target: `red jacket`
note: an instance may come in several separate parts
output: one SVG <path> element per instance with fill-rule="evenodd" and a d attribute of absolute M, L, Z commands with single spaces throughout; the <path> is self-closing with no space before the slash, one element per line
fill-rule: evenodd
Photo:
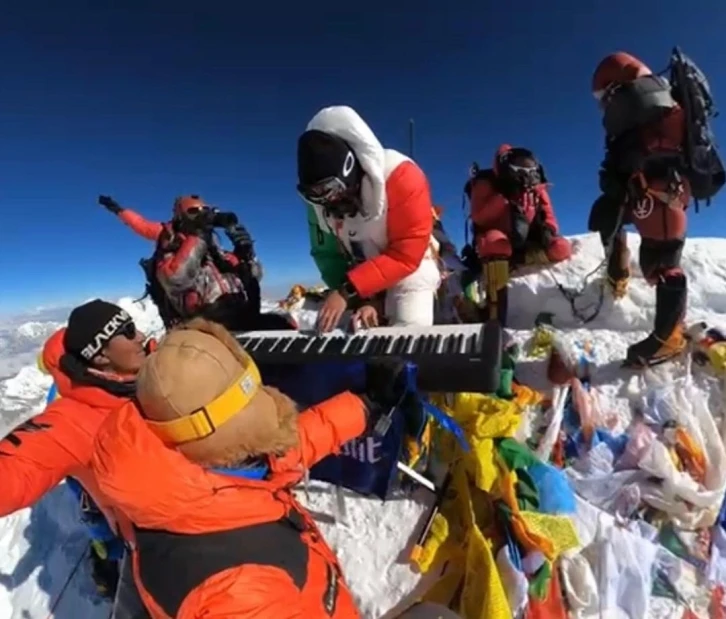
<path fill-rule="evenodd" d="M 128 209 L 123 209 L 119 215 L 120 219 L 139 235 L 158 243 L 162 254 L 157 266 L 157 277 L 169 298 L 179 311 L 185 314 L 193 314 L 203 307 L 213 304 L 223 295 L 244 293 L 244 287 L 240 279 L 235 273 L 222 273 L 210 257 L 210 248 L 206 240 L 196 235 L 186 235 L 173 231 L 170 223 L 151 222 L 139 214 Z M 239 265 L 239 259 L 232 253 L 219 249 L 220 256 L 233 269 Z"/>
<path fill-rule="evenodd" d="M 470 215 L 477 236 L 490 230 L 498 230 L 509 236 L 511 229 L 511 218 L 510 213 L 512 200 L 522 204 L 526 218 L 530 223 L 539 212 L 542 222 L 552 230 L 553 235 L 559 235 L 559 227 L 545 183 L 541 183 L 532 189 L 515 196 L 506 197 L 497 189 L 497 180 L 499 173 L 499 161 L 501 156 L 513 148 L 509 144 L 503 144 L 497 150 L 491 170 L 484 171 L 470 182 L 467 186 L 470 193 Z"/>
<path fill-rule="evenodd" d="M 75 477 L 86 489 L 114 527 L 115 521 L 89 467 L 96 433 L 111 411 L 128 401 L 127 397 L 113 395 L 98 387 L 88 386 L 75 382 L 60 369 L 60 361 L 65 353 L 63 346 L 64 329 L 59 329 L 45 344 L 42 355 L 43 364 L 54 380 L 61 397 L 49 404 L 43 412 L 17 427 L 0 442 L 0 477 L 2 484 L 0 495 L 0 516 L 4 516 L 35 503 L 67 476 Z"/>
<path fill-rule="evenodd" d="M 175 450 L 166 447 L 148 428 L 132 403 L 112 414 L 97 436 L 93 467 L 101 488 L 134 525 L 133 568 L 138 589 L 153 619 L 231 618 L 246 619 L 304 619 L 311 618 L 357 619 L 359 615 L 332 550 L 328 547 L 308 512 L 295 500 L 290 488 L 301 480 L 304 469 L 341 448 L 342 444 L 361 434 L 365 427 L 365 410 L 360 398 L 345 392 L 300 414 L 298 420 L 300 447 L 281 458 L 270 458 L 271 473 L 266 480 L 251 480 L 202 468 Z"/>

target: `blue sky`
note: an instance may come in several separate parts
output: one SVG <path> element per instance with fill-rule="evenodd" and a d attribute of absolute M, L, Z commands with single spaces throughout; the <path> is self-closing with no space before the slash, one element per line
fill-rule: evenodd
<path fill-rule="evenodd" d="M 591 73 L 602 56 L 618 49 L 630 50 L 657 71 L 666 66 L 672 44 L 680 44 L 708 74 L 717 101 L 726 107 L 726 6 L 720 0 L 702 0 L 693 11 L 660 2 L 616 0 L 596 5 L 579 1 L 495 3 L 414 1 L 347 3 L 319 0 L 315 3 L 159 2 L 96 3 L 69 1 L 9 5 L 0 21 L 0 81 L 3 95 L 0 99 L 0 266 L 4 287 L 0 295 L 0 314 L 98 296 L 141 294 L 143 282 L 138 260 L 153 249 L 95 203 L 98 193 L 110 194 L 151 218 L 165 219 L 177 194 L 198 193 L 221 208 L 235 210 L 252 231 L 266 269 L 266 287 L 275 295 L 294 281 L 315 281 L 316 273 L 309 257 L 304 209 L 296 194 L 295 141 L 311 116 L 322 106 L 345 103 L 357 108 L 386 146 L 407 150 L 409 117 L 416 120 L 415 157 L 429 176 L 436 202 L 446 207 L 445 224 L 458 241 L 462 240 L 461 191 L 471 161 L 488 164 L 497 145 L 503 141 L 531 147 L 540 155 L 554 184 L 552 194 L 564 233 L 583 232 L 594 196 L 603 140 L 598 109 L 590 93 Z M 726 220 L 726 191 L 711 208 L 691 217 L 692 235 L 720 235 Z M 726 123 L 716 120 L 715 131 L 726 141 Z"/>

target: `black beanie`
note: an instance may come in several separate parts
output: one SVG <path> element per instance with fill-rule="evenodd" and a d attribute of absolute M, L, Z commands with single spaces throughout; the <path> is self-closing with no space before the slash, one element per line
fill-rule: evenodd
<path fill-rule="evenodd" d="M 317 130 L 306 130 L 300 137 L 298 141 L 297 159 L 298 165 L 298 182 L 301 187 L 307 187 L 315 184 L 327 178 L 335 177 L 345 182 L 348 187 L 356 186 L 360 181 L 362 174 L 362 170 L 355 154 L 346 141 L 339 137 Z"/>
<path fill-rule="evenodd" d="M 101 350 L 108 341 L 113 337 L 127 324 L 133 321 L 129 313 L 119 306 L 99 299 L 95 299 L 72 310 L 64 336 L 64 347 L 66 352 L 88 362 L 92 360 Z"/>

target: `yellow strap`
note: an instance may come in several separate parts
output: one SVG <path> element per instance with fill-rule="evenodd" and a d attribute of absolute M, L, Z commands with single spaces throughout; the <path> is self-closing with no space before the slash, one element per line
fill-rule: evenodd
<path fill-rule="evenodd" d="M 242 375 L 221 395 L 204 407 L 187 416 L 170 421 L 160 422 L 148 420 L 146 422 L 150 429 L 162 440 L 167 443 L 178 444 L 207 437 L 248 405 L 250 401 L 257 393 L 261 384 L 261 377 L 255 364 L 251 363 Z"/>

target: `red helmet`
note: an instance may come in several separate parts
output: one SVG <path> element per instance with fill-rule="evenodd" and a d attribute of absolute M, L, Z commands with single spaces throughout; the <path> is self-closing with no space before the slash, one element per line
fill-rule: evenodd
<path fill-rule="evenodd" d="M 596 99 L 601 100 L 604 93 L 615 85 L 623 84 L 648 75 L 652 75 L 650 68 L 641 61 L 626 52 L 618 52 L 606 56 L 598 65 L 593 75 L 592 82 L 592 92 Z"/>
<path fill-rule="evenodd" d="M 202 211 L 208 209 L 209 207 L 201 197 L 197 195 L 189 195 L 187 196 L 182 196 L 175 199 L 173 207 L 173 211 L 174 217 L 179 217 L 186 216 L 193 217 L 197 215 Z"/>

